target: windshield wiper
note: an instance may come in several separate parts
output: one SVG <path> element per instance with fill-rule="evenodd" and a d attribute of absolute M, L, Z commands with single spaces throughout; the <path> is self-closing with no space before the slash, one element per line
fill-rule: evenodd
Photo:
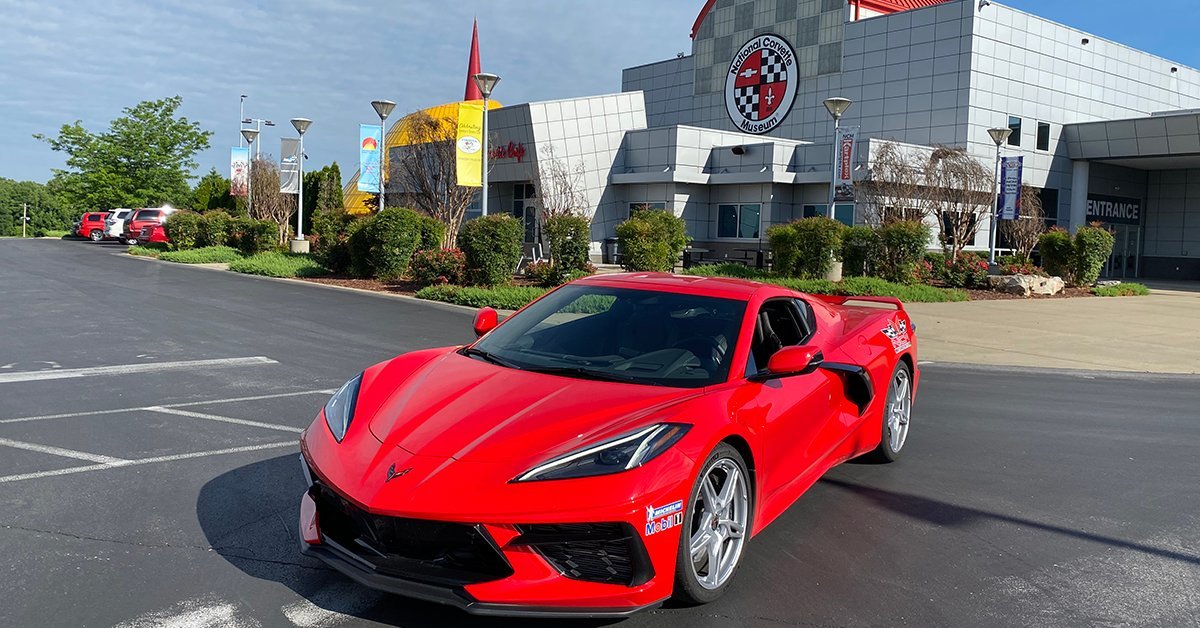
<path fill-rule="evenodd" d="M 517 370 L 525 370 L 516 364 L 489 352 L 472 347 L 467 347 L 459 352 L 463 355 L 481 358 L 486 361 L 500 366 Z"/>
<path fill-rule="evenodd" d="M 606 381 L 643 384 L 661 386 L 662 384 L 651 381 L 642 380 L 637 377 L 579 367 L 534 367 L 525 370 L 537 373 L 555 375 L 560 375 L 602 381 Z"/>

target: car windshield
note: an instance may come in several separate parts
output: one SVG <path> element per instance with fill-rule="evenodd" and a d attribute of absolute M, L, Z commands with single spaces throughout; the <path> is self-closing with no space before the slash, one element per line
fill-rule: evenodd
<path fill-rule="evenodd" d="M 532 305 L 463 352 L 479 359 L 488 360 L 507 367 L 587 379 L 682 387 L 702 387 L 726 380 L 746 302 L 696 295 L 579 285 L 564 286 Z"/>

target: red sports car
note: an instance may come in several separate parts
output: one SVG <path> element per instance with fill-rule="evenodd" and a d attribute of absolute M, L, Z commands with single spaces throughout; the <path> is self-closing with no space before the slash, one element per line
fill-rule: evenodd
<path fill-rule="evenodd" d="M 895 461 L 905 443 L 918 378 L 914 327 L 899 301 L 881 297 L 855 307 L 841 297 L 818 297 L 749 281 L 654 274 L 592 276 L 555 289 L 499 324 L 496 311 L 486 307 L 476 315 L 474 344 L 415 351 L 368 368 L 337 390 L 301 438 L 302 464 L 310 488 L 300 499 L 301 549 L 368 587 L 456 606 L 481 615 L 619 616 L 657 605 L 673 596 L 687 604 L 713 601 L 727 588 L 752 537 L 783 512 L 832 466 L 861 455 Z"/>

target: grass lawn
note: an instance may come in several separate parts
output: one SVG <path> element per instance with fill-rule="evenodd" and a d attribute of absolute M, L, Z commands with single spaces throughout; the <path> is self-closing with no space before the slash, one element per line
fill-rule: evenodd
<path fill-rule="evenodd" d="M 244 257 L 237 249 L 225 246 L 214 246 L 185 250 L 164 252 L 157 256 L 161 260 L 178 263 L 188 264 L 231 263 Z"/>
<path fill-rule="evenodd" d="M 795 290 L 808 293 L 847 296 L 891 296 L 908 303 L 959 302 L 969 300 L 969 294 L 964 290 L 940 288 L 921 284 L 912 285 L 895 283 L 872 277 L 846 277 L 840 283 L 817 279 L 800 279 L 781 277 L 739 264 L 720 264 L 689 269 L 686 274 L 700 276 L 740 278 L 783 286 Z"/>
<path fill-rule="evenodd" d="M 547 292 L 545 288 L 526 286 L 501 286 L 492 288 L 445 285 L 437 285 L 423 288 L 416 293 L 417 298 L 473 307 L 492 307 L 497 309 L 516 310 Z"/>
<path fill-rule="evenodd" d="M 131 246 L 126 252 L 131 255 L 151 257 L 156 258 L 169 250 L 166 243 L 147 243 L 146 244 Z"/>
<path fill-rule="evenodd" d="M 1146 296 L 1150 294 L 1149 290 L 1145 285 L 1138 283 L 1130 282 L 1111 286 L 1099 287 L 1093 288 L 1093 293 L 1098 296 L 1104 297 Z"/>
<path fill-rule="evenodd" d="M 329 271 L 307 255 L 271 251 L 235 260 L 230 263 L 229 270 L 242 273 L 284 278 L 301 277 L 312 277 L 328 274 Z"/>

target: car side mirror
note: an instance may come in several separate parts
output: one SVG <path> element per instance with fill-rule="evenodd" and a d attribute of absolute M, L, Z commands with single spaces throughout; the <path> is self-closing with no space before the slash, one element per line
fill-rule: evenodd
<path fill-rule="evenodd" d="M 788 346 L 779 350 L 769 358 L 766 371 L 755 375 L 752 379 L 759 381 L 806 374 L 814 372 L 824 363 L 823 353 L 814 346 Z"/>
<path fill-rule="evenodd" d="M 484 307 L 477 311 L 473 324 L 474 331 L 477 337 L 481 337 L 493 329 L 498 326 L 498 313 L 494 308 L 488 307 Z"/>

